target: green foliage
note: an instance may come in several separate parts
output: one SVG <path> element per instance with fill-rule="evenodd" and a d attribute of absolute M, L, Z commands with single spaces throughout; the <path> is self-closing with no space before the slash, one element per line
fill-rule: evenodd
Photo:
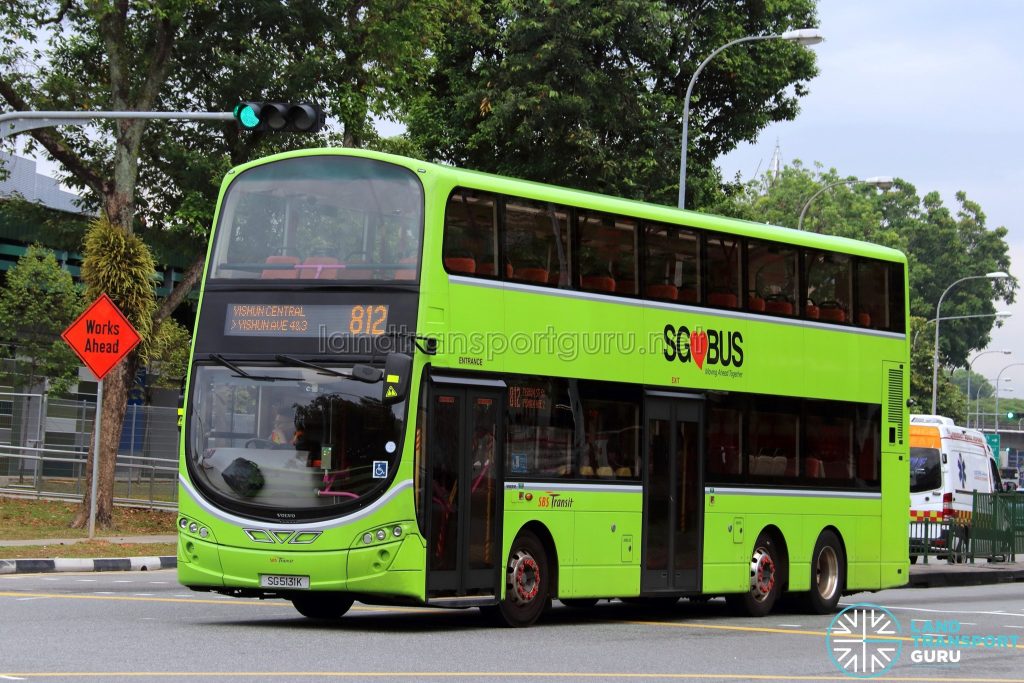
<path fill-rule="evenodd" d="M 497 2 L 453 3 L 447 21 L 453 26 L 433 54 L 434 69 L 427 88 L 412 106 L 409 118 L 409 135 L 431 158 L 471 168 L 674 205 L 676 201 L 684 92 L 698 64 L 718 46 L 747 35 L 765 35 L 815 24 L 814 0 L 780 0 L 770 3 L 709 3 L 692 0 L 652 3 L 629 0 L 567 0 L 555 3 L 502 0 Z M 692 96 L 688 145 L 688 206 L 718 185 L 713 161 L 743 140 L 752 140 L 769 122 L 793 119 L 806 82 L 816 74 L 813 52 L 783 41 L 769 40 L 735 46 L 718 55 L 700 75 Z"/>
<path fill-rule="evenodd" d="M 178 389 L 187 372 L 191 341 L 190 331 L 171 317 L 162 322 L 153 341 L 150 356 L 150 386 Z"/>
<path fill-rule="evenodd" d="M 79 361 L 59 334 L 83 311 L 82 298 L 69 273 L 61 269 L 52 251 L 33 244 L 7 273 L 6 285 L 0 292 L 0 341 L 7 357 L 13 358 L 12 372 L 4 374 L 4 382 L 20 390 L 33 390 L 42 377 L 49 379 L 51 391 L 61 394 L 76 378 Z"/>
<path fill-rule="evenodd" d="M 988 398 L 994 396 L 994 389 L 991 383 L 983 376 L 975 372 L 962 368 L 957 368 L 952 374 L 952 381 L 965 396 L 968 396 L 968 385 L 967 387 L 968 373 L 970 376 L 970 393 L 969 397 L 971 401 L 975 401 L 979 398 Z"/>
<path fill-rule="evenodd" d="M 124 233 L 104 217 L 93 222 L 85 238 L 84 258 L 81 271 L 83 280 L 87 283 L 86 298 L 90 303 L 105 292 L 114 302 L 128 319 L 142 338 L 139 348 L 140 358 L 144 361 L 148 358 L 153 344 L 152 335 L 152 315 L 156 305 L 154 289 L 151 278 L 155 272 L 156 265 L 149 249 L 138 236 Z"/>

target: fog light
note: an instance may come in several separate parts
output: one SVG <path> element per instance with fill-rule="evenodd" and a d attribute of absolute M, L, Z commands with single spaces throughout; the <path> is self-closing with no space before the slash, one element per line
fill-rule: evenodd
<path fill-rule="evenodd" d="M 381 541 L 385 540 L 386 536 L 386 532 L 384 529 L 381 529 L 377 530 L 376 535 L 377 540 Z"/>
<path fill-rule="evenodd" d="M 200 537 L 204 538 L 204 539 L 208 537 L 209 536 L 209 532 L 207 528 L 203 527 L 202 527 L 199 532 Z"/>
<path fill-rule="evenodd" d="M 191 522 L 188 528 L 191 533 L 197 533 L 199 527 L 197 523 L 193 522 Z"/>
<path fill-rule="evenodd" d="M 401 526 L 395 526 L 392 531 L 393 535 L 396 537 L 400 537 L 402 534 L 402 530 Z"/>
<path fill-rule="evenodd" d="M 182 517 L 179 521 L 179 527 L 182 529 L 186 529 L 188 525 L 188 521 L 187 518 Z"/>
<path fill-rule="evenodd" d="M 372 542 L 373 538 L 372 534 L 368 532 L 366 533 L 365 533 L 363 537 L 363 541 L 365 544 L 369 544 Z"/>

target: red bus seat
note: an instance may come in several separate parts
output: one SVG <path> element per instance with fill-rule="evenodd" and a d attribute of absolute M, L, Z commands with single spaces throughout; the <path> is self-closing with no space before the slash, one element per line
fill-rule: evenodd
<path fill-rule="evenodd" d="M 714 306 L 729 308 L 736 308 L 737 304 L 737 298 L 735 294 L 728 292 L 713 292 L 708 295 L 708 304 Z"/>
<path fill-rule="evenodd" d="M 477 272 L 476 261 L 474 258 L 464 257 L 444 257 L 444 263 L 447 269 L 451 272 L 463 274 L 474 274 Z M 487 264 L 490 265 L 491 273 L 493 273 L 493 264 Z"/>
<path fill-rule="evenodd" d="M 646 297 L 671 300 L 676 300 L 678 295 L 678 288 L 673 285 L 665 284 L 655 284 L 646 286 L 645 293 Z"/>
<path fill-rule="evenodd" d="M 322 256 L 310 256 L 298 267 L 300 279 L 336 279 L 338 276 L 338 268 L 329 268 L 325 266 L 336 266 L 339 262 L 337 258 Z"/>
<path fill-rule="evenodd" d="M 544 284 L 548 284 L 548 278 L 549 274 L 547 270 L 539 267 L 525 267 L 514 270 L 514 278 L 519 280 Z"/>
<path fill-rule="evenodd" d="M 613 277 L 600 275 L 598 276 L 581 276 L 581 285 L 583 289 L 607 292 L 614 292 L 617 285 Z"/>
<path fill-rule="evenodd" d="M 296 270 L 292 268 L 275 268 L 262 270 L 261 279 L 295 279 L 298 275 Z M 293 256 L 274 255 L 266 257 L 265 264 L 294 265 L 299 263 L 299 258 Z"/>

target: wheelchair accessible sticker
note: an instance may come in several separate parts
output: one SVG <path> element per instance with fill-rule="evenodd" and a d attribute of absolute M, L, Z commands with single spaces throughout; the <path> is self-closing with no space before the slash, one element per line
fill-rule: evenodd
<path fill-rule="evenodd" d="M 388 461 L 373 461 L 372 476 L 375 479 L 383 479 L 387 478 L 388 468 Z"/>

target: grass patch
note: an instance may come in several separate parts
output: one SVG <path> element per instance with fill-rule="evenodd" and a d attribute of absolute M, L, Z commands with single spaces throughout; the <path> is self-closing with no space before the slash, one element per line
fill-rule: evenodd
<path fill-rule="evenodd" d="M 58 543 L 47 545 L 21 546 L 4 546 L 0 540 L 0 559 L 39 559 L 62 558 L 113 558 L 174 556 L 176 552 L 176 544 L 172 543 L 127 544 L 98 540 L 70 543 Z"/>
<path fill-rule="evenodd" d="M 56 538 L 66 539 L 85 538 L 89 535 L 86 529 L 71 529 L 70 524 L 81 507 L 79 503 L 0 497 L 0 547 L 4 540 L 43 539 Z M 127 536 L 178 533 L 175 525 L 176 513 L 168 511 L 119 507 L 115 507 L 113 515 L 113 525 L 110 529 L 97 527 L 96 536 Z M 43 555 L 35 555 L 35 557 L 50 557 Z M 140 556 L 146 553 L 133 553 Z"/>

